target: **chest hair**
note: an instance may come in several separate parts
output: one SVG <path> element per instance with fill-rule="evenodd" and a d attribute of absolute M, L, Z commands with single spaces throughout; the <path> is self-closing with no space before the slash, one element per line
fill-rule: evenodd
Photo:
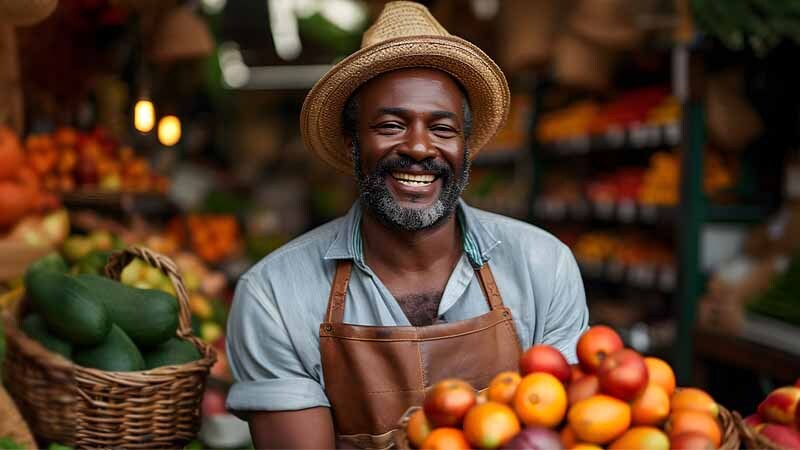
<path fill-rule="evenodd" d="M 417 293 L 405 295 L 397 298 L 398 303 L 411 324 L 418 327 L 432 325 L 436 321 L 438 314 L 438 310 L 442 295 L 442 292 L 428 292 L 426 293 Z"/>

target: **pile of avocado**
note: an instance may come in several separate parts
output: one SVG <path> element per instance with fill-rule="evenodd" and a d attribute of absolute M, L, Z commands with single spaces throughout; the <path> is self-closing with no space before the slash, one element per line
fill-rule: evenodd
<path fill-rule="evenodd" d="M 70 275 L 65 261 L 55 252 L 33 263 L 25 273 L 25 287 L 34 312 L 23 319 L 21 327 L 25 333 L 48 349 L 61 355 L 81 366 L 108 371 L 136 371 L 153 369 L 161 366 L 182 364 L 197 360 L 201 356 L 193 344 L 175 337 L 178 324 L 178 307 L 176 298 L 160 290 L 140 289 L 94 274 Z"/>

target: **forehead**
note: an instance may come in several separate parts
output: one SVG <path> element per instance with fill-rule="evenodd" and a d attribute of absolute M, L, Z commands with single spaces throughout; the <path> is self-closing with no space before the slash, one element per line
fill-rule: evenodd
<path fill-rule="evenodd" d="M 359 93 L 359 107 L 365 110 L 390 107 L 398 107 L 413 110 L 426 110 L 430 109 L 457 112 L 461 110 L 463 95 L 459 85 L 449 74 L 438 70 L 425 68 L 411 68 L 392 71 L 375 77 L 362 86 Z"/>

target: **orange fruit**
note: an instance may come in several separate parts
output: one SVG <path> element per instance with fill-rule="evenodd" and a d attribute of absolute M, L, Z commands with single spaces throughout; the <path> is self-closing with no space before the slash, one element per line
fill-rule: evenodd
<path fill-rule="evenodd" d="M 671 439 L 677 435 L 688 432 L 698 432 L 710 438 L 714 444 L 714 448 L 719 448 L 721 442 L 722 434 L 721 429 L 715 418 L 710 413 L 687 409 L 683 409 L 672 412 L 665 426 L 665 430 Z"/>
<path fill-rule="evenodd" d="M 406 428 L 407 437 L 412 446 L 416 448 L 420 448 L 425 440 L 431 432 L 431 426 L 426 417 L 423 410 L 419 409 L 410 415 Z"/>
<path fill-rule="evenodd" d="M 494 377 L 488 386 L 487 395 L 487 400 L 506 404 L 510 404 L 513 400 L 514 395 L 522 377 L 516 371 L 506 371 L 500 373 Z"/>
<path fill-rule="evenodd" d="M 573 447 L 578 444 L 578 440 L 576 435 L 574 431 L 567 425 L 561 430 L 560 435 L 560 439 L 564 449 L 569 449 Z"/>
<path fill-rule="evenodd" d="M 715 418 L 718 416 L 719 408 L 717 404 L 711 396 L 701 389 L 695 388 L 678 388 L 672 395 L 670 399 L 670 404 L 672 411 L 676 411 L 686 409 L 694 410 L 711 414 Z"/>
<path fill-rule="evenodd" d="M 466 415 L 463 425 L 464 433 L 468 441 L 476 447 L 486 449 L 494 449 L 504 445 L 514 437 L 520 430 L 520 423 L 513 410 L 505 404 L 491 401 L 473 407 Z"/>
<path fill-rule="evenodd" d="M 673 393 L 676 386 L 676 381 L 674 373 L 670 365 L 660 358 L 652 357 L 645 357 L 644 359 L 648 370 L 649 378 L 649 383 L 654 383 L 661 386 L 670 397 Z"/>
<path fill-rule="evenodd" d="M 564 447 L 568 450 L 603 450 L 603 448 L 599 446 L 593 444 L 585 443 L 580 443 L 570 447 Z"/>
<path fill-rule="evenodd" d="M 641 394 L 634 399 L 631 405 L 632 424 L 639 426 L 657 426 L 664 422 L 668 417 L 670 412 L 670 398 L 661 386 L 653 383 L 650 383 Z"/>
<path fill-rule="evenodd" d="M 609 450 L 628 450 L 632 449 L 643 450 L 670 450 L 670 441 L 666 434 L 658 428 L 645 426 L 643 427 L 633 427 L 626 432 L 609 446 Z"/>
<path fill-rule="evenodd" d="M 459 429 L 447 427 L 443 427 L 432 430 L 421 446 L 421 450 L 468 450 L 472 448 L 467 440 L 463 432 Z"/>
<path fill-rule="evenodd" d="M 624 433 L 630 425 L 631 419 L 631 411 L 628 404 L 615 398 L 605 395 L 596 395 L 578 402 L 572 406 L 568 415 L 569 426 L 575 433 L 579 440 L 597 444 L 605 444 L 615 439 Z"/>
<path fill-rule="evenodd" d="M 548 373 L 536 372 L 522 378 L 514 396 L 513 405 L 515 412 L 526 425 L 536 425 L 551 428 L 556 426 L 563 420 L 567 407 L 567 398 L 565 388 L 556 377 Z"/>

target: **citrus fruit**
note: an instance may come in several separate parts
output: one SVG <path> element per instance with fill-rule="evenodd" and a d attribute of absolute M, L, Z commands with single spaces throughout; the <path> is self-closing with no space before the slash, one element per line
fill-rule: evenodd
<path fill-rule="evenodd" d="M 631 411 L 628 404 L 615 398 L 605 395 L 596 395 L 579 402 L 572 406 L 568 415 L 569 426 L 575 433 L 579 440 L 599 444 L 604 444 L 613 440 L 621 435 L 628 429 L 631 419 Z"/>
<path fill-rule="evenodd" d="M 514 394 L 521 379 L 519 373 L 512 371 L 506 371 L 500 373 L 494 377 L 488 386 L 487 395 L 487 400 L 506 404 L 510 404 L 513 400 Z"/>
<path fill-rule="evenodd" d="M 636 426 L 657 426 L 663 423 L 669 415 L 670 411 L 670 398 L 661 386 L 656 384 L 650 383 L 641 394 L 634 399 L 631 405 L 632 424 Z"/>
<path fill-rule="evenodd" d="M 423 408 L 426 416 L 432 425 L 436 427 L 454 427 L 459 426 L 467 412 L 476 402 L 476 393 L 472 386 L 463 380 L 455 379 L 444 379 L 434 385 L 432 389 L 426 396 L 424 401 Z"/>
<path fill-rule="evenodd" d="M 670 406 L 672 411 L 676 411 L 686 409 L 694 410 L 711 414 L 713 417 L 717 417 L 719 412 L 719 407 L 712 397 L 703 390 L 696 388 L 678 388 L 672 395 L 670 399 Z"/>
<path fill-rule="evenodd" d="M 566 446 L 567 450 L 603 450 L 603 448 L 599 446 L 593 444 L 585 443 L 580 443 L 568 448 Z"/>
<path fill-rule="evenodd" d="M 722 433 L 719 425 L 714 417 L 710 413 L 687 409 L 681 409 L 673 412 L 667 422 L 665 428 L 670 438 L 686 432 L 698 432 L 710 438 L 714 445 L 714 448 L 718 448 L 721 442 Z"/>
<path fill-rule="evenodd" d="M 562 421 L 566 412 L 567 404 L 566 392 L 560 381 L 554 376 L 548 373 L 537 372 L 525 376 L 520 382 L 514 397 L 513 404 L 515 412 L 526 425 L 537 425 L 552 428 Z"/>
<path fill-rule="evenodd" d="M 645 357 L 645 363 L 647 367 L 649 376 L 649 382 L 660 385 L 668 395 L 672 395 L 675 389 L 676 381 L 674 373 L 670 365 L 663 360 L 655 357 Z"/>
<path fill-rule="evenodd" d="M 512 439 L 520 430 L 520 423 L 513 410 L 505 404 L 491 401 L 471 408 L 465 417 L 463 425 L 464 433 L 468 441 L 477 448 L 490 449 L 498 448 Z"/>
<path fill-rule="evenodd" d="M 406 427 L 406 431 L 409 442 L 416 448 L 420 448 L 431 431 L 431 427 L 425 415 L 423 410 L 419 409 L 412 413 Z"/>
<path fill-rule="evenodd" d="M 471 447 L 464 434 L 460 429 L 448 427 L 436 428 L 430 433 L 421 446 L 421 450 L 469 450 Z"/>
<path fill-rule="evenodd" d="M 642 450 L 670 450 L 670 441 L 666 434 L 658 428 L 645 426 L 643 427 L 634 427 L 625 432 L 622 436 L 617 439 L 609 446 L 609 450 L 629 450 L 633 449 Z"/>

